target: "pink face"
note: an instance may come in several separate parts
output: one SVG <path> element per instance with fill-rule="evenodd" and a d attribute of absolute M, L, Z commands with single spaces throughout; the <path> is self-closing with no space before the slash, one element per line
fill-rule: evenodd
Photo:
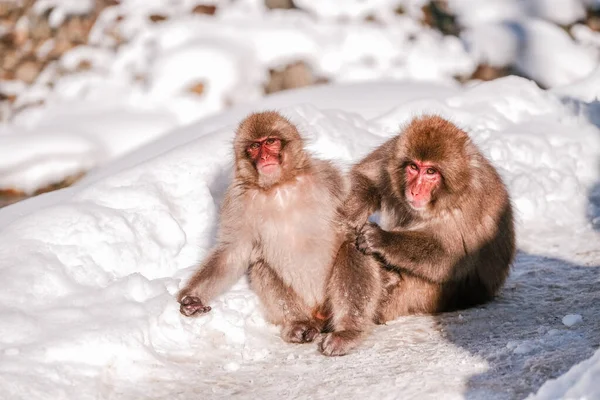
<path fill-rule="evenodd" d="M 433 191 L 438 188 L 441 182 L 441 176 L 439 172 L 436 168 L 433 163 L 416 161 L 411 162 L 405 167 L 406 179 L 406 184 L 405 195 L 407 200 L 412 207 L 417 210 L 425 208 L 431 200 Z"/>
<path fill-rule="evenodd" d="M 249 145 L 246 150 L 253 162 L 259 173 L 264 174 L 269 174 L 277 171 L 280 167 L 281 159 L 280 155 L 282 144 L 281 140 L 279 138 L 271 137 L 267 137 L 257 140 Z"/>

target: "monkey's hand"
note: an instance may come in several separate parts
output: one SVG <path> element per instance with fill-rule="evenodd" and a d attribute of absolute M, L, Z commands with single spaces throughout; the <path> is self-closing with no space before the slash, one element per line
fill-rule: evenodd
<path fill-rule="evenodd" d="M 356 240 L 356 247 L 362 252 L 367 255 L 374 254 L 382 254 L 382 245 L 384 241 L 384 237 L 385 233 L 379 226 L 373 223 L 366 223 L 359 231 Z"/>
<path fill-rule="evenodd" d="M 211 310 L 211 306 L 205 306 L 198 297 L 190 296 L 183 296 L 180 301 L 180 313 L 188 317 L 192 316 L 206 313 Z"/>

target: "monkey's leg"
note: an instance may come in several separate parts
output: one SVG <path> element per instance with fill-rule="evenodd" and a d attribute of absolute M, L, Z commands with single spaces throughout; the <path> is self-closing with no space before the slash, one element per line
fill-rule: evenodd
<path fill-rule="evenodd" d="M 430 314 L 439 312 L 438 308 L 440 296 L 440 286 L 435 284 L 425 282 L 417 278 L 404 275 L 398 275 L 397 272 L 384 270 L 383 274 L 400 277 L 399 279 L 388 281 L 391 283 L 388 287 L 379 305 L 378 314 L 378 322 L 383 323 L 393 320 L 401 316 L 416 314 Z"/>
<path fill-rule="evenodd" d="M 302 300 L 293 289 L 284 283 L 281 279 L 264 260 L 259 260 L 250 266 L 249 275 L 251 288 L 256 292 L 260 299 L 268 321 L 281 326 L 281 336 L 284 341 L 294 343 L 305 343 L 312 342 L 321 331 L 322 327 L 312 316 L 312 311 Z"/>
<path fill-rule="evenodd" d="M 382 294 L 381 268 L 379 264 L 373 257 L 364 255 L 356 249 L 352 240 L 347 240 L 342 245 L 336 257 L 328 285 L 328 304 L 331 310 L 332 317 L 330 322 L 333 332 L 327 334 L 319 346 L 319 350 L 325 355 L 332 356 L 337 356 L 346 354 L 358 345 L 364 337 L 373 327 L 378 305 Z"/>

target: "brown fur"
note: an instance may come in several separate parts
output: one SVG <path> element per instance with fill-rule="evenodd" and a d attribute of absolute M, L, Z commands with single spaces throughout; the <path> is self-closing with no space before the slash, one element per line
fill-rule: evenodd
<path fill-rule="evenodd" d="M 372 327 L 376 319 L 378 305 L 383 294 L 382 271 L 378 262 L 372 257 L 362 254 L 355 246 L 355 235 L 347 234 L 346 239 L 341 246 L 336 258 L 328 284 L 328 299 L 327 306 L 331 317 L 328 328 L 331 332 L 327 333 L 323 340 L 319 345 L 319 349 L 324 355 L 333 356 L 345 355 L 359 344 Z"/>
<path fill-rule="evenodd" d="M 352 170 L 350 195 L 344 208 L 350 225 L 358 231 L 357 246 L 368 254 L 372 254 L 386 265 L 382 272 L 388 285 L 376 316 L 378 322 L 385 322 L 406 314 L 421 313 L 435 313 L 471 307 L 491 300 L 504 283 L 515 253 L 515 239 L 512 209 L 506 188 L 497 172 L 470 140 L 467 134 L 450 122 L 436 116 L 427 116 L 412 121 L 402 132 L 371 153 Z M 433 162 L 442 175 L 442 182 L 434 193 L 428 207 L 423 210 L 413 210 L 405 199 L 405 165 L 414 160 Z M 367 217 L 377 211 L 381 212 L 380 227 L 367 222 Z"/>
<path fill-rule="evenodd" d="M 248 272 L 251 286 L 260 298 L 267 320 L 282 327 L 282 339 L 291 342 L 310 342 L 320 333 L 330 316 L 330 310 L 325 291 L 332 290 L 337 296 L 340 291 L 336 282 L 348 275 L 347 265 L 360 276 L 361 268 L 347 255 L 335 258 L 346 233 L 338 212 L 347 189 L 341 174 L 330 163 L 312 158 L 304 150 L 304 144 L 295 126 L 276 112 L 264 112 L 251 115 L 240 124 L 234 141 L 235 161 L 235 175 L 223 201 L 217 245 L 178 295 L 182 314 L 189 316 L 209 311 L 205 305 L 236 282 L 244 273 Z M 268 136 L 282 139 L 280 172 L 274 177 L 264 178 L 246 152 L 252 142 Z M 367 299 L 364 315 L 370 314 L 378 302 L 378 298 Z M 349 329 L 354 327 L 334 319 L 329 325 L 334 329 Z M 352 247 L 355 260 L 371 260 Z"/>

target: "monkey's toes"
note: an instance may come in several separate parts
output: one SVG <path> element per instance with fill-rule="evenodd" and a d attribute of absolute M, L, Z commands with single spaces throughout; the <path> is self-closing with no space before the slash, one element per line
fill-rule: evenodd
<path fill-rule="evenodd" d="M 363 235 L 359 235 L 356 239 L 355 245 L 357 249 L 366 255 L 368 255 L 372 254 L 372 252 L 368 241 Z"/>
<path fill-rule="evenodd" d="M 181 299 L 180 304 L 180 313 L 188 317 L 199 314 L 203 314 L 209 312 L 212 307 L 203 305 L 203 304 L 199 298 L 192 296 L 186 296 Z"/>
<path fill-rule="evenodd" d="M 319 330 L 314 327 L 311 327 L 303 332 L 303 339 L 305 343 L 313 342 L 318 335 L 319 334 Z"/>
<path fill-rule="evenodd" d="M 295 323 L 282 329 L 282 337 L 286 342 L 295 343 L 307 343 L 312 342 L 316 338 L 319 333 L 319 330 L 313 326 L 307 323 Z"/>
<path fill-rule="evenodd" d="M 342 356 L 347 354 L 359 344 L 361 336 L 359 332 L 351 331 L 342 331 L 338 332 L 328 333 L 318 346 L 319 350 L 323 355 L 330 356 Z"/>

